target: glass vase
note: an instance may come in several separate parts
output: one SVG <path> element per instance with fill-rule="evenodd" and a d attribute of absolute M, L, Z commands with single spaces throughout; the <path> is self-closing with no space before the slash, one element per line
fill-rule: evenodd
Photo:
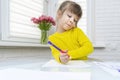
<path fill-rule="evenodd" d="M 46 30 L 41 30 L 41 36 L 40 43 L 43 44 L 47 44 L 48 40 L 48 31 Z"/>

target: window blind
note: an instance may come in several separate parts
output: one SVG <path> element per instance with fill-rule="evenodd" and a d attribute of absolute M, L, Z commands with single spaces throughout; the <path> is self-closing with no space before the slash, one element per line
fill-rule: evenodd
<path fill-rule="evenodd" d="M 26 40 L 28 42 L 39 42 L 40 37 L 41 35 L 40 36 L 40 31 L 37 26 L 33 23 L 32 24 L 31 18 L 34 17 L 38 17 L 42 15 L 43 13 L 44 15 L 46 11 L 44 10 L 46 10 L 44 6 L 45 4 L 45 0 L 10 0 L 10 8 L 9 23 L 9 37 L 13 39 L 11 40 L 19 41 L 23 41 L 21 40 L 22 38 L 24 42 Z"/>
<path fill-rule="evenodd" d="M 87 33 L 87 1 L 85 0 L 71 0 L 69 1 L 74 1 L 80 5 L 82 9 L 83 12 L 82 17 L 79 21 L 77 25 L 78 27 L 82 29 L 85 33 L 86 35 Z M 56 7 L 59 7 L 62 2 L 67 0 L 59 0 L 57 4 L 59 5 Z"/>

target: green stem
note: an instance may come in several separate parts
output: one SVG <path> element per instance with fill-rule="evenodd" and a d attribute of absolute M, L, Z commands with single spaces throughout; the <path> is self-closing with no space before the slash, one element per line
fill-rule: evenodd
<path fill-rule="evenodd" d="M 45 30 L 41 30 L 41 44 L 47 44 L 48 38 L 47 31 Z"/>

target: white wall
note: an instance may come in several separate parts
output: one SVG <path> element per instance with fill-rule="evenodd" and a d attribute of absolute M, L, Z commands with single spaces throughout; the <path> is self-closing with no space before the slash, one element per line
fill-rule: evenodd
<path fill-rule="evenodd" d="M 9 48 L 11 47 L 0 47 L 0 61 L 16 60 L 29 59 L 40 58 L 38 59 L 42 58 L 40 59 L 51 59 L 51 55 L 50 50 L 48 47 L 41 48 L 37 47 L 30 47 L 32 48 L 24 47 L 15 47 L 17 48 L 13 47 Z"/>
<path fill-rule="evenodd" d="M 120 0 L 96 0 L 96 16 L 95 14 L 96 18 L 95 20 L 96 22 L 95 21 L 96 29 L 96 40 L 101 42 L 101 41 L 105 43 L 106 47 L 101 49 L 95 49 L 95 50 L 94 54 L 90 55 L 93 57 L 96 57 L 96 59 L 98 55 L 99 56 L 102 58 L 106 58 L 106 55 L 109 59 L 109 57 L 113 57 L 117 59 L 120 59 L 120 45 L 119 47 L 120 43 Z M 2 48 L 0 46 L 0 61 L 2 61 L 14 59 L 32 58 L 40 58 L 44 59 L 44 58 L 48 59 L 52 57 L 51 56 L 50 49 L 48 48 L 19 48 L 21 47 L 15 48 L 11 48 L 7 47 L 6 49 L 6 47 Z"/>

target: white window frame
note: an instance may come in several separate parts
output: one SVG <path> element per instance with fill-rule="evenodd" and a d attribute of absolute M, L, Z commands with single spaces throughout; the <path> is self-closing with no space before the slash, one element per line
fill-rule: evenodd
<path fill-rule="evenodd" d="M 1 33 L 1 37 L 0 35 L 1 39 L 1 40 L 5 38 L 5 36 L 9 36 L 7 35 L 8 33 L 8 27 L 9 25 L 8 16 L 9 18 L 8 13 L 8 7 L 9 5 L 8 0 L 0 0 L 0 14 L 1 12 L 0 16 L 0 20 L 1 24 L 0 23 Z"/>
<path fill-rule="evenodd" d="M 88 0 L 87 3 L 87 8 L 90 8 L 88 9 L 87 10 L 87 32 L 88 36 L 91 40 L 94 45 L 96 41 L 95 40 L 95 0 Z"/>
<path fill-rule="evenodd" d="M 96 5 L 96 0 L 87 0 L 87 5 L 88 3 L 87 8 L 89 8 L 87 12 L 88 12 L 87 15 L 88 15 L 87 20 L 87 30 L 88 36 L 91 40 L 94 46 L 95 47 L 99 47 L 104 48 L 105 46 L 104 42 L 100 42 L 96 41 L 96 10 L 95 12 L 96 8 L 95 9 Z"/>
<path fill-rule="evenodd" d="M 9 27 L 9 23 L 8 19 L 9 15 L 8 12 L 9 14 L 8 10 L 9 11 L 8 7 L 9 9 L 9 0 L 0 0 L 0 46 L 22 46 L 29 47 L 27 46 L 32 47 L 42 47 L 40 46 L 44 47 L 48 47 L 48 45 L 42 45 L 38 43 L 22 43 L 21 45 L 21 42 L 9 41 L 11 40 L 7 41 L 1 40 L 3 39 L 7 38 L 5 37 L 10 35 L 8 35 Z M 96 42 L 95 37 L 95 25 L 96 27 L 95 22 L 95 0 L 88 0 L 87 2 L 88 6 L 87 7 L 89 8 L 87 12 L 88 19 L 86 20 L 88 20 L 87 23 L 88 21 L 87 26 L 87 30 L 89 38 L 90 38 L 94 45 L 94 47 L 105 47 L 105 46 L 102 42 L 102 45 L 100 42 L 100 44 Z M 49 15 L 55 18 L 56 13 L 55 11 L 55 7 L 53 7 L 57 4 L 55 4 L 57 0 L 45 0 L 51 3 L 49 4 L 48 5 L 48 15 Z M 49 31 L 52 33 L 55 31 L 55 28 L 54 28 Z M 21 40 L 25 40 L 23 39 L 18 39 Z"/>
<path fill-rule="evenodd" d="M 10 5 L 9 0 L 0 0 L 0 46 L 17 46 L 32 47 L 48 47 L 48 45 L 41 45 L 43 44 L 29 42 L 30 40 L 31 39 L 17 38 L 18 37 L 14 38 L 16 37 L 13 38 L 9 37 L 9 28 L 10 30 L 9 21 L 9 3 Z M 28 42 L 24 42 L 24 40 L 28 40 Z M 18 42 L 15 41 L 18 39 Z M 34 42 L 34 39 L 33 40 Z"/>

